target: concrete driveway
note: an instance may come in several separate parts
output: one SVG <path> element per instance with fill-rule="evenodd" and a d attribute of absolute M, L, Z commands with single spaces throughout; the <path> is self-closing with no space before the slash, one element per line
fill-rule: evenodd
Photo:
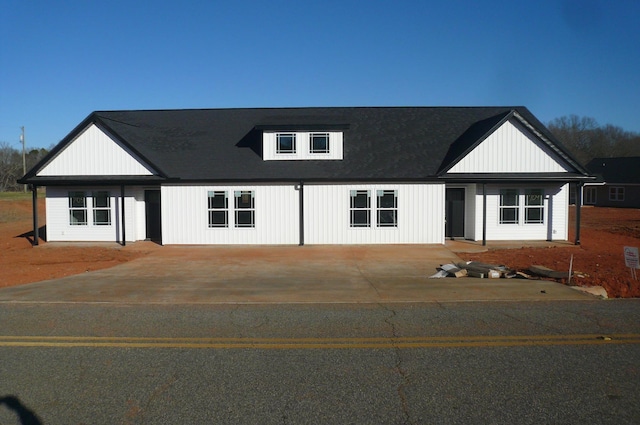
<path fill-rule="evenodd" d="M 440 264 L 461 261 L 453 251 L 442 245 L 340 246 L 265 246 L 251 247 L 217 246 L 152 246 L 146 242 L 140 242 L 121 249 L 152 249 L 148 255 L 115 267 L 59 279 L 0 289 L 0 302 L 165 303 L 217 304 L 222 303 L 369 303 L 430 302 L 568 300 L 594 300 L 592 296 L 554 282 L 513 279 L 488 279 L 460 278 L 428 279 Z"/>

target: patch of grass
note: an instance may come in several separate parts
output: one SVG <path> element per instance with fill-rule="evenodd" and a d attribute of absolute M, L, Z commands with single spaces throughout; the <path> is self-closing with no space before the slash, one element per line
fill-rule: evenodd
<path fill-rule="evenodd" d="M 30 200 L 32 197 L 32 193 L 30 192 L 0 192 L 0 201 L 5 200 Z"/>

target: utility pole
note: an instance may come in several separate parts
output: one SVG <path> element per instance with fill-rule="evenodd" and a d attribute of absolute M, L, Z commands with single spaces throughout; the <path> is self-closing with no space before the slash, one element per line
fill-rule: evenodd
<path fill-rule="evenodd" d="M 26 151 L 25 144 L 26 146 L 25 137 L 25 128 L 23 125 L 21 128 L 21 133 L 20 140 L 22 144 L 22 150 L 23 170 L 23 177 L 26 173 Z M 24 191 L 26 194 L 27 190 L 27 186 L 25 183 L 24 187 Z"/>

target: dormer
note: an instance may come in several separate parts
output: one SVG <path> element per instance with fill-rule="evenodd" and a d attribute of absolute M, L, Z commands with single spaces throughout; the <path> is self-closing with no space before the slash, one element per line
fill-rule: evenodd
<path fill-rule="evenodd" d="M 256 129 L 262 132 L 263 154 L 263 160 L 267 161 L 280 160 L 343 160 L 343 149 L 344 131 L 348 129 L 348 125 L 340 124 L 341 125 L 332 124 L 330 125 L 307 125 L 303 126 L 295 125 L 265 125 L 257 126 Z"/>

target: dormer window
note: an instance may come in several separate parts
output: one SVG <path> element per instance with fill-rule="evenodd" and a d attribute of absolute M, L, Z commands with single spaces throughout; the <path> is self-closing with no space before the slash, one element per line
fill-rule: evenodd
<path fill-rule="evenodd" d="M 310 133 L 310 151 L 312 154 L 325 153 L 325 154 L 330 152 L 329 143 L 329 133 Z"/>
<path fill-rule="evenodd" d="M 276 154 L 296 154 L 296 133 L 278 133 L 276 136 Z"/>
<path fill-rule="evenodd" d="M 262 130 L 263 156 L 263 160 L 268 161 L 273 161 L 310 160 L 314 161 L 333 160 L 343 160 L 343 149 L 344 131 L 340 129 L 336 131 L 320 127 L 309 130 L 302 130 L 292 129 L 286 128 L 271 130 Z"/>

